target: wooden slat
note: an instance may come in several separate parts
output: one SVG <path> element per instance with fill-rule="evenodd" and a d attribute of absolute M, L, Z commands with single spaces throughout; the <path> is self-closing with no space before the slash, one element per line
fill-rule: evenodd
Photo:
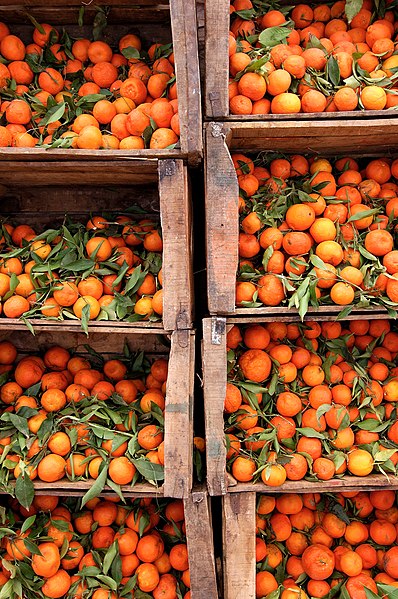
<path fill-rule="evenodd" d="M 297 322 L 299 318 L 297 309 L 287 309 L 286 307 L 274 308 L 264 307 L 250 310 L 238 308 L 234 311 L 234 318 L 228 318 L 228 322 L 238 323 L 263 322 L 277 321 L 286 322 Z M 333 321 L 337 319 L 339 314 L 342 310 L 342 306 L 331 306 L 329 305 L 318 308 L 309 308 L 304 318 L 305 321 L 313 320 L 322 321 Z M 354 320 L 361 319 L 368 320 L 389 318 L 386 310 L 379 306 L 375 306 L 368 309 L 357 309 L 353 308 L 351 313 L 343 319 L 346 320 Z"/>
<path fill-rule="evenodd" d="M 226 388 L 227 359 L 226 354 L 226 323 L 224 318 L 203 319 L 203 338 L 202 353 L 205 419 L 206 439 L 206 457 L 208 490 L 211 495 L 224 495 L 227 491 L 226 466 L 226 454 L 223 413 Z"/>
<path fill-rule="evenodd" d="M 338 112 L 308 113 L 288 114 L 244 115 L 229 115 L 222 118 L 222 122 L 245 122 L 250 123 L 280 121 L 308 121 L 310 117 L 312 120 L 337 120 L 348 119 L 352 120 L 361 119 L 365 121 L 368 119 L 375 119 L 391 118 L 396 116 L 397 112 L 395 108 L 390 109 L 376 110 L 342 111 Z M 210 119 L 208 116 L 207 120 L 221 120 L 218 118 Z"/>
<path fill-rule="evenodd" d="M 201 97 L 198 50 L 196 11 L 195 0 L 170 0 L 170 8 L 176 76 L 181 134 L 181 153 L 188 156 L 189 163 L 193 166 L 198 166 L 202 153 L 202 130 Z"/>
<path fill-rule="evenodd" d="M 337 492 L 342 491 L 346 492 L 353 491 L 369 491 L 383 489 L 398 489 L 398 476 L 385 476 L 381 474 L 371 474 L 365 477 L 357 477 L 345 475 L 340 479 L 334 479 L 326 481 L 307 481 L 303 480 L 297 481 L 286 481 L 282 486 L 275 488 L 268 487 L 262 483 L 238 483 L 232 476 L 228 476 L 229 482 L 228 493 L 233 494 L 237 494 L 251 492 L 260 492 L 264 494 L 287 493 L 315 493 Z"/>
<path fill-rule="evenodd" d="M 211 508 L 208 497 L 206 492 L 202 490 L 194 490 L 184 501 L 184 506 L 187 544 L 190 567 L 190 587 L 193 599 L 217 599 L 218 595 L 216 577 L 213 538 L 213 533 L 211 521 Z"/>
<path fill-rule="evenodd" d="M 70 481 L 66 479 L 51 483 L 34 480 L 35 493 L 39 494 L 49 494 L 59 496 L 81 496 L 85 493 L 92 487 L 93 481 Z M 121 487 L 123 495 L 127 498 L 138 498 L 152 496 L 163 496 L 163 486 L 157 487 L 147 483 L 139 483 L 133 486 L 126 485 Z M 100 496 L 105 497 L 110 495 L 115 496 L 115 492 L 110 487 L 106 486 Z M 0 490 L 0 495 L 6 493 Z"/>
<path fill-rule="evenodd" d="M 229 9 L 229 3 L 224 0 L 206 0 L 205 5 L 205 111 L 206 117 L 213 118 L 225 118 L 229 113 L 229 101 L 228 92 L 229 70 L 228 47 L 230 14 Z"/>
<path fill-rule="evenodd" d="M 192 241 L 191 202 L 187 170 L 182 161 L 169 160 L 159 162 L 159 190 L 162 232 L 164 245 L 163 256 L 164 307 L 163 321 L 165 329 L 170 330 L 191 328 L 193 316 L 192 311 L 193 305 Z"/>
<path fill-rule="evenodd" d="M 255 545 L 256 541 L 256 498 L 255 493 L 249 492 L 242 494 L 228 494 L 223 499 L 223 559 L 224 599 L 256 599 L 255 587 L 256 565 Z"/>
<path fill-rule="evenodd" d="M 227 129 L 218 124 L 211 124 L 206 131 L 205 184 L 206 230 L 207 280 L 208 305 L 210 313 L 226 313 L 233 312 L 235 307 L 235 290 L 236 272 L 238 264 L 238 236 L 239 232 L 238 199 L 239 189 L 235 171 L 226 142 Z"/>
<path fill-rule="evenodd" d="M 165 495 L 172 497 L 186 497 L 192 489 L 193 467 L 192 459 L 193 451 L 193 398 L 194 376 L 194 342 L 195 336 L 192 331 L 180 330 L 173 332 L 171 336 L 171 345 L 166 395 L 165 420 L 165 474 L 164 489 Z"/>
<path fill-rule="evenodd" d="M 398 149 L 398 118 L 384 118 L 382 119 L 364 119 L 333 121 L 318 121 L 309 119 L 298 122 L 258 122 L 252 123 L 232 122 L 225 126 L 231 129 L 232 135 L 230 146 L 231 150 L 257 151 L 262 150 L 279 150 L 293 153 L 312 152 L 318 152 L 324 155 L 337 155 L 348 152 L 355 154 L 362 153 L 382 152 L 385 156 L 386 150 L 390 152 Z M 386 148 L 386 139 L 388 139 L 388 147 Z M 210 123 L 207 127 L 211 127 Z"/>
<path fill-rule="evenodd" d="M 121 321 L 92 321 L 88 326 L 89 335 L 96 333 L 122 335 L 131 334 L 142 329 L 146 329 L 148 333 L 164 334 L 163 325 L 159 322 L 147 322 L 143 321 L 134 323 L 125 323 Z M 57 334 L 70 331 L 75 333 L 84 335 L 82 330 L 80 321 L 70 320 L 65 320 L 61 321 L 40 319 L 31 319 L 30 321 L 35 333 L 42 332 L 47 332 Z M 26 324 L 22 320 L 1 318 L 0 321 L 0 331 L 28 331 Z"/>

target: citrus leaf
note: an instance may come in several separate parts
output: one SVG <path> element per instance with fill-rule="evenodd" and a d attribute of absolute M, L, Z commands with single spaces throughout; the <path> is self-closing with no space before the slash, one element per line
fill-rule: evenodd
<path fill-rule="evenodd" d="M 358 14 L 361 9 L 363 5 L 363 0 L 346 0 L 345 7 L 345 13 L 349 24 L 350 22 L 351 24 L 352 19 Z"/>
<path fill-rule="evenodd" d="M 108 465 L 105 465 L 100 472 L 98 477 L 90 488 L 83 497 L 82 500 L 81 507 L 83 508 L 86 503 L 92 499 L 98 496 L 103 490 L 105 486 L 107 479 Z"/>
<path fill-rule="evenodd" d="M 287 27 L 276 26 L 264 29 L 260 34 L 258 40 L 263 46 L 268 47 L 272 47 L 278 44 L 287 38 L 291 33 L 291 29 Z"/>
<path fill-rule="evenodd" d="M 27 476 L 20 475 L 16 481 L 15 490 L 15 494 L 16 498 L 19 502 L 25 509 L 29 510 L 33 500 L 34 496 L 34 486 L 32 480 Z"/>

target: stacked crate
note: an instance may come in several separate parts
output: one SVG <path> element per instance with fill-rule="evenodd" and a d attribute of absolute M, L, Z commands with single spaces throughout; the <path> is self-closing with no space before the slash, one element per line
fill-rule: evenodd
<path fill-rule="evenodd" d="M 61 224 L 65 215 L 84 223 L 94 214 L 128 212 L 134 204 L 161 225 L 163 244 L 163 315 L 161 321 L 141 320 L 130 322 L 119 320 L 91 320 L 85 335 L 78 320 L 31 319 L 28 328 L 22 320 L 2 318 L 0 322 L 0 340 L 10 340 L 21 354 L 36 353 L 56 344 L 73 350 L 88 345 L 104 357 L 122 353 L 127 344 L 132 352 L 144 352 L 153 359 L 164 357 L 169 360 L 165 412 L 165 444 L 164 485 L 143 483 L 121 487 L 125 499 L 150 498 L 181 498 L 184 503 L 192 598 L 217 597 L 216 591 L 210 504 L 206 491 L 193 485 L 193 404 L 195 345 L 192 257 L 193 238 L 191 213 L 192 199 L 188 167 L 198 165 L 202 156 L 200 90 L 196 31 L 195 3 L 174 0 L 161 5 L 151 1 L 132 3 L 125 0 L 106 2 L 110 9 L 105 37 L 112 44 L 127 32 L 136 31 L 145 42 L 173 43 L 176 71 L 182 137 L 176 149 L 155 150 L 99 150 L 0 148 L 1 217 L 16 224 L 29 223 L 38 230 Z M 24 7 L 8 0 L 0 5 L 0 21 L 6 22 L 22 39 L 33 31 L 27 13 L 38 22 L 63 27 L 73 36 L 90 35 L 96 8 L 76 0 L 66 3 L 59 0 L 50 3 L 34 0 Z M 39 494 L 82 497 L 93 485 L 93 479 L 70 481 L 66 477 L 53 484 L 34 480 L 35 493 Z M 101 493 L 102 499 L 114 495 L 112 488 L 106 484 Z M 82 17 L 84 26 L 76 26 Z"/>

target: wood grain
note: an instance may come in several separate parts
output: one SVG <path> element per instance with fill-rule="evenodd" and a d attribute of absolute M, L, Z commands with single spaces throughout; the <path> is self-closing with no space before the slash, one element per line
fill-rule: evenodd
<path fill-rule="evenodd" d="M 187 497 L 192 488 L 193 470 L 193 420 L 195 345 L 195 332 L 186 330 L 177 330 L 171 334 L 171 348 L 169 358 L 169 366 L 166 395 L 165 418 L 165 474 L 164 489 L 165 495 L 172 497 Z"/>
<path fill-rule="evenodd" d="M 398 489 L 398 476 L 385 476 L 381 474 L 371 474 L 365 477 L 357 477 L 346 475 L 339 479 L 333 479 L 326 481 L 307 481 L 303 480 L 297 481 L 286 481 L 282 486 L 270 488 L 262 483 L 239 483 L 229 475 L 229 482 L 228 493 L 233 494 L 237 494 L 251 492 L 257 492 L 265 494 L 286 493 L 321 493 L 345 491 L 368 491 L 384 489 Z"/>
<path fill-rule="evenodd" d="M 256 493 L 249 492 L 242 494 L 228 494 L 223 499 L 223 565 L 224 599 L 256 599 L 255 589 L 256 563 L 255 546 L 256 540 Z"/>
<path fill-rule="evenodd" d="M 192 232 L 191 199 L 187 170 L 181 160 L 164 160 L 159 163 L 159 190 L 162 232 L 164 245 L 163 254 L 164 304 L 163 324 L 166 330 L 187 329 L 192 327 L 194 298 L 193 294 L 192 243 L 193 237 Z"/>
<path fill-rule="evenodd" d="M 205 115 L 209 118 L 219 118 L 224 119 L 229 113 L 229 99 L 228 95 L 229 67 L 228 46 L 230 19 L 229 3 L 224 0 L 205 0 Z"/>
<path fill-rule="evenodd" d="M 181 134 L 181 151 L 183 155 L 188 156 L 188 161 L 191 166 L 198 166 L 203 153 L 202 132 L 201 95 L 196 14 L 196 5 L 195 0 L 170 0 L 171 25 L 174 51 L 180 122 Z"/>
<path fill-rule="evenodd" d="M 213 532 L 211 518 L 211 507 L 207 493 L 203 489 L 199 490 L 194 489 L 190 495 L 184 501 L 184 506 L 187 544 L 190 567 L 190 577 L 191 591 L 193 599 L 197 598 L 218 599 L 213 540 Z"/>
<path fill-rule="evenodd" d="M 206 128 L 205 179 L 206 236 L 208 310 L 212 314 L 220 314 L 233 312 L 235 308 L 235 294 L 236 272 L 238 264 L 238 237 L 239 231 L 238 198 L 239 191 L 237 178 L 227 145 L 228 128 L 220 124 L 214 124 Z"/>
<path fill-rule="evenodd" d="M 227 379 L 226 334 L 226 323 L 224 318 L 207 318 L 202 321 L 203 333 L 202 352 L 204 407 L 205 415 L 206 449 L 207 483 L 210 495 L 224 495 L 227 491 L 226 466 L 226 452 L 223 413 Z"/>
<path fill-rule="evenodd" d="M 340 155 L 347 152 L 357 155 L 369 154 L 375 152 L 390 153 L 398 149 L 398 118 L 358 119 L 353 120 L 326 120 L 318 121 L 309 119 L 298 122 L 291 121 L 277 122 L 233 122 L 227 123 L 232 133 L 231 150 L 255 151 L 264 150 L 285 151 L 289 153 L 318 152 L 324 155 Z M 388 149 L 384 143 L 388 138 Z"/>

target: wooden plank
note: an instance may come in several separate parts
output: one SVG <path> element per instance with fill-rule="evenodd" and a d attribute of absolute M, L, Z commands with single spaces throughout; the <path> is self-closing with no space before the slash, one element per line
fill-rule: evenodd
<path fill-rule="evenodd" d="M 167 344 L 169 338 L 167 335 L 163 336 L 164 331 L 156 329 L 142 329 L 130 330 L 124 334 L 115 335 L 103 330 L 90 332 L 89 338 L 78 328 L 68 330 L 51 328 L 40 331 L 34 337 L 27 328 L 17 330 L 7 327 L 7 320 L 1 320 L 2 328 L 0 332 L 0 340 L 11 340 L 17 348 L 18 352 L 25 353 L 44 351 L 53 345 L 58 345 L 81 353 L 85 353 L 84 345 L 88 344 L 101 354 L 122 353 L 125 344 L 127 343 L 131 351 L 142 351 L 164 357 L 169 352 Z"/>
<path fill-rule="evenodd" d="M 285 307 L 274 308 L 266 307 L 250 309 L 239 308 L 235 309 L 234 313 L 235 319 L 228 319 L 228 322 L 243 322 L 241 323 L 278 321 L 285 322 L 297 322 L 299 319 L 298 309 L 289 309 Z M 309 308 L 304 318 L 304 321 L 316 319 L 318 321 L 333 321 L 338 319 L 338 315 L 342 310 L 341 306 L 333 306 L 329 305 L 318 308 Z M 349 315 L 344 317 L 344 320 L 352 320 L 361 319 L 368 320 L 388 318 L 388 311 L 380 306 L 374 306 L 368 309 L 357 309 L 354 307 Z"/>
<path fill-rule="evenodd" d="M 183 155 L 187 155 L 189 163 L 193 166 L 198 166 L 202 153 L 202 132 L 201 99 L 197 31 L 196 12 L 195 0 L 170 0 L 171 27 L 172 31 L 179 110 L 179 114 L 181 133 L 181 151 Z"/>
<path fill-rule="evenodd" d="M 239 231 L 238 202 L 239 188 L 234 166 L 227 145 L 228 128 L 220 124 L 211 124 L 206 131 L 205 182 L 206 232 L 206 240 L 208 299 L 208 306 L 210 313 L 229 313 L 235 309 L 235 292 L 236 272 L 238 264 L 238 239 Z"/>
<path fill-rule="evenodd" d="M 51 483 L 35 480 L 34 483 L 35 493 L 39 494 L 49 494 L 59 496 L 81 496 L 92 487 L 93 481 L 70 481 L 66 478 L 59 481 Z M 156 487 L 148 483 L 138 483 L 133 487 L 126 485 L 121 487 L 123 495 L 127 498 L 138 498 L 152 496 L 163 496 L 163 487 Z M 105 497 L 110 496 L 115 496 L 115 492 L 110 487 L 106 486 L 100 496 Z M 0 489 L 0 495 L 8 494 Z"/>
<path fill-rule="evenodd" d="M 162 323 L 158 322 L 148 322 L 142 321 L 134 323 L 125 323 L 122 321 L 91 321 L 88 326 L 89 335 L 95 333 L 125 335 L 133 333 L 142 329 L 146 329 L 148 333 L 165 334 Z M 65 320 L 61 321 L 40 319 L 31 319 L 30 321 L 35 333 L 40 332 L 51 332 L 55 334 L 62 332 L 67 332 L 72 331 L 78 334 L 85 335 L 82 330 L 80 321 L 76 320 Z M 22 320 L 12 319 L 0 318 L 0 331 L 28 331 L 26 324 Z"/>
<path fill-rule="evenodd" d="M 165 419 L 165 472 L 164 491 L 166 496 L 175 497 L 186 497 L 192 489 L 193 467 L 193 397 L 194 375 L 194 342 L 195 336 L 194 332 L 185 330 L 177 330 L 172 333 L 166 394 Z"/>
<path fill-rule="evenodd" d="M 216 576 L 213 537 L 213 533 L 211 521 L 211 508 L 208 496 L 206 492 L 202 490 L 194 490 L 184 501 L 184 506 L 187 544 L 190 567 L 190 578 L 192 599 L 218 599 Z"/>
<path fill-rule="evenodd" d="M 371 474 L 365 477 L 358 477 L 346 475 L 339 479 L 333 479 L 326 481 L 307 481 L 303 480 L 297 481 L 286 481 L 282 486 L 270 488 L 265 485 L 261 482 L 252 484 L 250 483 L 238 483 L 231 475 L 227 476 L 229 481 L 228 494 L 237 494 L 251 492 L 259 492 L 265 494 L 286 493 L 320 493 L 345 491 L 367 491 L 383 489 L 398 489 L 398 476 L 387 475 L 388 477 L 381 474 Z"/>
<path fill-rule="evenodd" d="M 256 496 L 254 492 L 239 494 L 228 494 L 223 499 L 223 563 L 224 599 L 255 599 L 256 595 L 255 590 L 256 564 L 255 548 L 256 538 Z"/>
<path fill-rule="evenodd" d="M 159 162 L 159 190 L 162 232 L 164 244 L 163 255 L 164 309 L 163 318 L 164 328 L 168 330 L 181 329 L 187 329 L 192 327 L 194 297 L 193 296 L 192 244 L 191 201 L 187 170 L 181 160 L 167 160 Z"/>
<path fill-rule="evenodd" d="M 259 122 L 251 123 L 235 122 L 227 123 L 232 133 L 230 148 L 234 150 L 256 151 L 261 150 L 280 150 L 297 153 L 308 152 L 319 152 L 323 155 L 338 155 L 348 152 L 358 155 L 359 153 L 363 154 L 364 148 L 367 153 L 386 152 L 385 142 L 388 138 L 388 151 L 392 152 L 398 148 L 398 119 L 389 118 L 381 119 L 365 119 L 333 121 L 324 121 L 306 120 L 298 122 Z M 211 122 L 207 127 L 212 128 Z"/>
<path fill-rule="evenodd" d="M 222 118 L 223 123 L 233 121 L 240 122 L 289 121 L 301 121 L 310 119 L 313 120 L 324 120 L 359 119 L 390 118 L 396 116 L 396 109 L 392 108 L 381 110 L 368 110 L 346 111 L 335 112 L 309 113 L 286 114 L 244 115 L 229 115 Z M 215 117 L 210 120 L 221 120 Z"/>
<path fill-rule="evenodd" d="M 203 330 L 202 355 L 203 371 L 203 382 L 205 417 L 207 482 L 210 495 L 224 495 L 227 491 L 226 468 L 226 448 L 225 444 L 223 411 L 226 392 L 226 378 L 227 369 L 226 346 L 226 322 L 224 318 L 215 318 L 202 320 Z"/>
<path fill-rule="evenodd" d="M 206 117 L 213 118 L 225 118 L 229 113 L 229 101 L 228 92 L 229 70 L 228 44 L 229 36 L 230 18 L 229 3 L 224 0 L 206 0 L 205 5 L 205 110 Z"/>

